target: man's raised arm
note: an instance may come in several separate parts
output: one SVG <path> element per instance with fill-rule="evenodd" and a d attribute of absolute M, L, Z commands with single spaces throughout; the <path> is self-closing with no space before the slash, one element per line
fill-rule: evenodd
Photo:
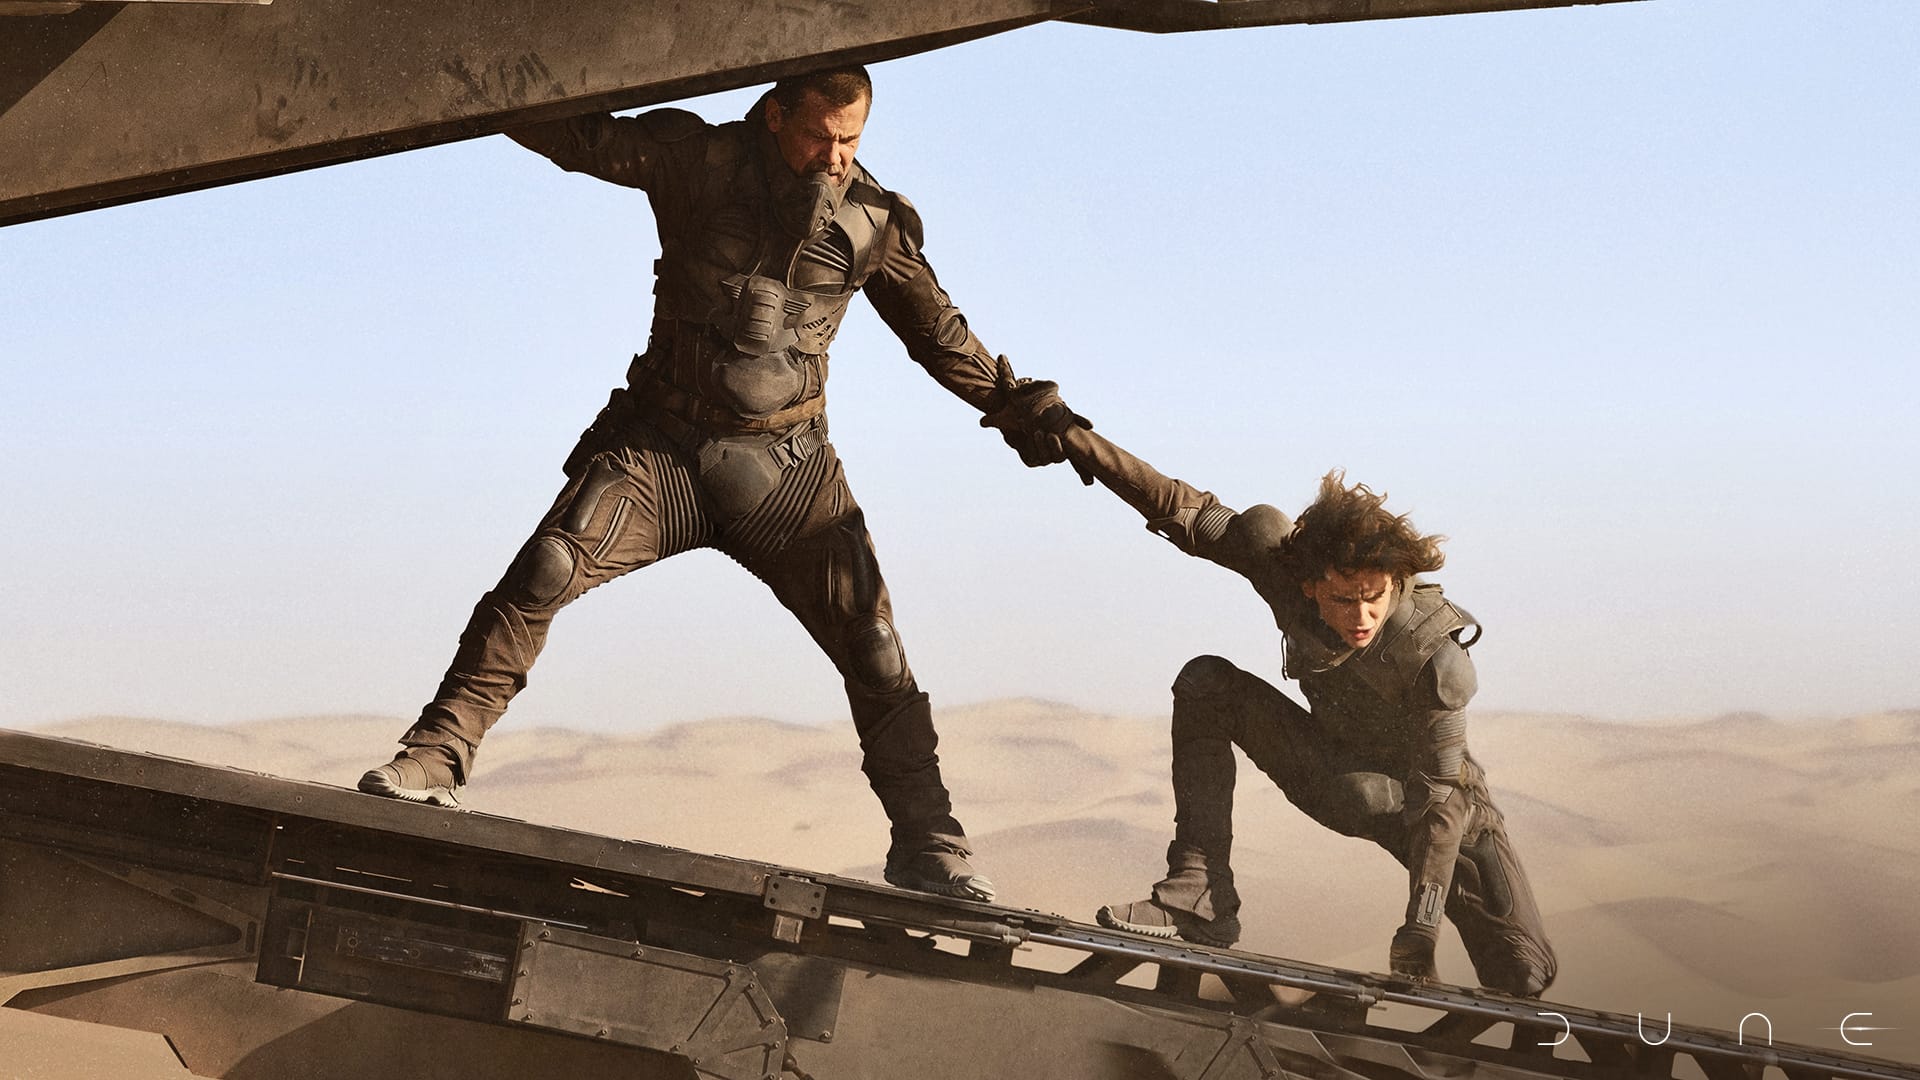
<path fill-rule="evenodd" d="M 985 347 L 940 284 L 922 252 L 923 228 L 918 212 L 906 198 L 895 194 L 878 266 L 864 290 L 876 311 L 907 349 L 908 355 L 949 391 L 984 413 L 1003 404 L 999 362 Z"/>
<path fill-rule="evenodd" d="M 663 107 L 634 117 L 617 117 L 601 112 L 507 129 L 504 134 L 569 171 L 585 173 L 610 182 L 651 191 L 657 189 L 670 147 L 706 130 L 708 126 L 698 115 L 684 110 Z"/>
<path fill-rule="evenodd" d="M 1293 525 L 1289 517 L 1271 505 L 1258 504 L 1240 513 L 1222 503 L 1213 494 L 1159 472 L 1154 467 L 1084 425 L 1069 424 L 1058 434 L 1067 459 L 1084 477 L 1098 481 L 1146 518 L 1146 528 L 1170 541 L 1186 553 L 1211 561 L 1251 578 L 1272 555 Z"/>

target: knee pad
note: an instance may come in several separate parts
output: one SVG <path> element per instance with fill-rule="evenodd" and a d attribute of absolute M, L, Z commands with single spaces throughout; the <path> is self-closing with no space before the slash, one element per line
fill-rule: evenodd
<path fill-rule="evenodd" d="M 1384 774 L 1372 772 L 1349 772 L 1330 777 L 1317 794 L 1319 803 L 1314 817 L 1339 832 L 1353 836 L 1370 836 L 1378 818 L 1398 816 L 1404 804 L 1404 789 L 1400 782 Z"/>
<path fill-rule="evenodd" d="M 1201 699 L 1220 696 L 1230 688 L 1239 671 L 1231 662 L 1219 656 L 1206 655 L 1192 659 L 1181 669 L 1172 686 L 1175 699 Z"/>
<path fill-rule="evenodd" d="M 513 602 L 541 606 L 552 602 L 562 595 L 572 581 L 576 568 L 576 560 L 573 548 L 558 536 L 546 535 L 539 537 L 527 547 L 515 561 L 508 578 L 508 598 Z"/>
<path fill-rule="evenodd" d="M 876 615 L 855 620 L 848 628 L 844 637 L 849 671 L 855 681 L 870 690 L 883 693 L 899 689 L 906 684 L 908 671 L 903 649 L 893 628 L 887 620 Z"/>
<path fill-rule="evenodd" d="M 1501 855 L 1494 830 L 1486 829 L 1469 843 L 1463 843 L 1460 850 L 1460 858 L 1472 864 L 1487 913 L 1497 918 L 1505 918 L 1513 913 L 1514 903 L 1511 880 L 1506 864 Z"/>

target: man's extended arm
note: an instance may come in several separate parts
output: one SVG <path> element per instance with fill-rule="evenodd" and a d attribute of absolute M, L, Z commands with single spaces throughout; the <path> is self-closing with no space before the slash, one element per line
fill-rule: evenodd
<path fill-rule="evenodd" d="M 1390 949 L 1390 968 L 1395 974 L 1428 980 L 1436 975 L 1434 953 L 1440 922 L 1472 807 L 1461 785 L 1466 753 L 1465 708 L 1476 687 L 1472 663 L 1465 650 L 1448 640 L 1425 667 L 1415 694 L 1421 731 L 1411 771 L 1404 783 L 1405 801 L 1404 817 L 1409 831 L 1409 897 L 1405 918 Z"/>
<path fill-rule="evenodd" d="M 504 131 L 514 141 L 549 158 L 565 170 L 585 173 L 610 182 L 656 192 L 664 173 L 668 148 L 708 128 L 695 113 L 666 107 L 628 118 L 599 113 L 527 125 Z"/>
<path fill-rule="evenodd" d="M 1221 503 L 1213 494 L 1166 475 L 1089 428 L 1074 426 L 1060 434 L 1068 459 L 1078 469 L 1112 491 L 1146 519 L 1146 527 L 1189 554 L 1205 558 L 1251 578 L 1267 562 L 1292 526 L 1289 517 L 1275 508 L 1261 503 L 1239 513 Z"/>
<path fill-rule="evenodd" d="M 887 232 L 883 239 L 878 267 L 864 288 L 877 312 L 906 347 L 910 356 L 951 392 L 983 413 L 982 425 L 999 428 L 1005 440 L 1030 467 L 1051 464 L 1064 460 L 1058 432 L 1067 425 L 1086 423 L 1060 403 L 1053 383 L 1016 379 L 1006 358 L 993 356 L 970 329 L 965 318 L 941 286 L 922 252 L 923 233 L 919 214 L 905 198 L 896 194 Z M 1045 403 L 1035 396 L 1043 390 L 1052 394 Z"/>
<path fill-rule="evenodd" d="M 905 346 L 910 357 L 951 392 L 984 413 L 1002 404 L 1000 364 L 981 342 L 939 282 L 921 250 L 923 231 L 918 213 L 906 199 L 896 194 L 887 232 L 882 239 L 879 264 L 863 290 L 879 315 Z"/>

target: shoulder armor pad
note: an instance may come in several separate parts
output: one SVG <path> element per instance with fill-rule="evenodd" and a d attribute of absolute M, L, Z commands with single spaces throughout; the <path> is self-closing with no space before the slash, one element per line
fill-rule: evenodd
<path fill-rule="evenodd" d="M 1409 650 L 1415 655 L 1423 657 L 1430 655 L 1450 636 L 1457 642 L 1457 632 L 1473 622 L 1471 618 L 1445 598 L 1439 585 L 1414 579 L 1403 601 L 1410 609 L 1397 635 L 1383 644 Z"/>
<path fill-rule="evenodd" d="M 1454 635 L 1472 621 L 1446 600 L 1439 586 L 1415 579 L 1408 584 L 1404 595 L 1385 621 L 1378 640 L 1364 650 L 1364 655 L 1350 661 L 1356 673 L 1389 701 L 1413 702 L 1423 672 L 1441 651 L 1451 650 L 1466 662 L 1466 653 Z M 1469 697 L 1472 691 L 1470 682 L 1466 691 Z M 1466 669 L 1471 676 L 1470 660 Z"/>
<path fill-rule="evenodd" d="M 856 162 L 846 193 L 834 220 L 851 244 L 854 255 L 853 281 L 863 286 L 881 256 L 880 247 L 894 213 L 894 196 L 883 188 Z"/>
<path fill-rule="evenodd" d="M 1477 678 L 1474 666 L 1466 650 L 1450 642 L 1441 646 L 1434 654 L 1431 662 L 1439 704 L 1446 710 L 1464 709 L 1477 690 Z"/>
<path fill-rule="evenodd" d="M 1293 521 L 1283 512 L 1268 504 L 1256 504 L 1234 517 L 1226 526 L 1224 531 L 1233 537 L 1235 543 L 1250 551 L 1263 551 L 1279 547 L 1293 528 Z"/>
<path fill-rule="evenodd" d="M 876 184 L 863 171 L 858 173 L 850 180 L 843 204 L 859 208 L 877 228 L 883 228 L 888 218 L 893 212 L 893 199 L 890 194 Z"/>
<path fill-rule="evenodd" d="M 711 127 L 712 136 L 705 141 L 704 165 L 715 190 L 708 194 L 730 193 L 736 189 L 758 185 L 759 168 L 757 160 L 758 154 L 751 126 L 744 121 L 731 121 Z M 662 113 L 681 112 L 681 110 L 665 109 L 656 111 Z"/>
<path fill-rule="evenodd" d="M 891 203 L 900 197 L 888 191 L 866 170 L 856 162 L 851 176 L 848 180 L 845 201 L 871 206 L 883 213 L 891 210 Z"/>
<path fill-rule="evenodd" d="M 707 126 L 701 117 L 690 111 L 674 108 L 662 108 L 646 112 L 637 117 L 647 135 L 654 140 L 665 143 L 678 141 L 694 134 Z"/>
<path fill-rule="evenodd" d="M 893 211 L 902 237 L 911 251 L 919 251 L 923 246 L 924 241 L 923 222 L 917 210 L 905 196 L 897 193 L 892 193 Z"/>
<path fill-rule="evenodd" d="M 1448 602 L 1459 623 L 1458 627 L 1451 632 L 1452 639 L 1464 649 L 1468 649 L 1480 640 L 1483 628 L 1476 618 L 1463 608 Z M 1462 633 L 1471 628 L 1471 633 L 1462 641 Z"/>

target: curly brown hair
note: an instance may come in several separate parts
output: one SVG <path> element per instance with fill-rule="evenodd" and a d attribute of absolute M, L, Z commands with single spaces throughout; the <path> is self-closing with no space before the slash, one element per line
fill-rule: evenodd
<path fill-rule="evenodd" d="M 863 99 L 872 102 L 873 90 L 870 75 L 862 65 L 845 65 L 778 80 L 769 95 L 788 113 L 799 109 L 808 90 L 817 93 L 833 108 L 843 108 Z"/>
<path fill-rule="evenodd" d="M 1363 484 L 1346 485 L 1344 470 L 1335 468 L 1322 478 L 1317 499 L 1299 515 L 1294 529 L 1284 541 L 1281 556 L 1293 576 L 1302 582 L 1320 580 L 1329 569 L 1349 574 L 1361 570 L 1384 571 L 1399 582 L 1415 574 L 1440 570 L 1445 560 L 1439 546 L 1447 538 L 1436 534 L 1421 535 L 1406 515 L 1395 515 L 1384 509 L 1385 493 L 1376 494 Z"/>

